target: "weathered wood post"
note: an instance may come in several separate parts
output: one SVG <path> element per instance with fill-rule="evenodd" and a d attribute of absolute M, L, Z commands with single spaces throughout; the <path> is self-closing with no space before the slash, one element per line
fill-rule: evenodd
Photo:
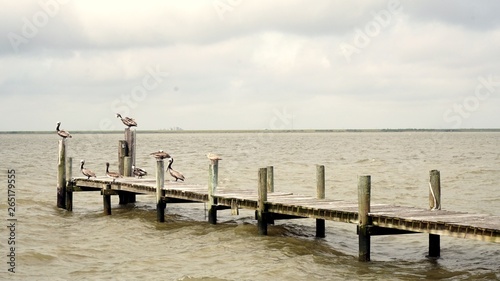
<path fill-rule="evenodd" d="M 267 166 L 267 191 L 270 193 L 274 192 L 274 171 L 273 166 Z"/>
<path fill-rule="evenodd" d="M 108 183 L 103 185 L 102 193 L 103 195 L 103 209 L 104 214 L 109 215 L 111 215 L 111 197 L 110 193 L 111 189 L 111 184 Z"/>
<path fill-rule="evenodd" d="M 66 208 L 66 143 L 64 138 L 59 140 L 59 149 L 58 160 L 57 183 L 57 208 Z"/>
<path fill-rule="evenodd" d="M 317 191 L 317 198 L 320 199 L 325 199 L 325 172 L 324 165 L 316 165 L 316 169 Z M 323 219 L 316 219 L 316 237 L 320 238 L 324 238 L 325 236 L 325 220 Z"/>
<path fill-rule="evenodd" d="M 164 165 L 164 160 L 162 159 L 157 159 L 156 174 L 156 186 L 157 192 L 156 191 L 157 206 L 157 222 L 164 222 L 165 220 L 165 213 L 166 203 L 163 198 L 165 196 L 164 185 L 164 176 L 165 172 Z"/>
<path fill-rule="evenodd" d="M 124 159 L 124 171 L 122 175 L 125 177 L 129 177 L 132 176 L 132 158 L 130 156 L 126 156 L 122 159 Z"/>
<path fill-rule="evenodd" d="M 216 224 L 217 222 L 217 201 L 215 197 L 214 199 L 214 195 L 216 191 L 218 183 L 218 160 L 220 159 L 213 158 L 215 159 L 210 159 L 211 162 L 209 166 L 209 187 L 208 192 L 209 198 L 208 219 L 210 224 Z"/>
<path fill-rule="evenodd" d="M 125 166 L 124 161 L 124 157 L 128 155 L 128 146 L 126 141 L 124 140 L 119 140 L 118 149 L 118 157 L 119 173 L 122 175 L 124 175 Z"/>
<path fill-rule="evenodd" d="M 359 221 L 358 226 L 359 252 L 359 256 L 358 260 L 363 262 L 370 261 L 370 239 L 369 228 L 371 224 L 371 220 L 368 215 L 370 211 L 371 182 L 371 177 L 368 175 L 364 176 L 359 176 L 358 179 L 358 207 L 359 205 L 358 214 Z"/>
<path fill-rule="evenodd" d="M 73 192 L 72 188 L 69 187 L 68 184 L 69 181 L 72 180 L 72 157 L 69 157 L 67 161 L 66 168 L 66 174 L 68 181 L 66 181 L 66 210 L 71 211 L 72 211 L 73 199 Z"/>
<path fill-rule="evenodd" d="M 131 169 L 131 167 L 136 165 L 136 160 L 135 162 L 136 156 L 136 131 L 126 127 L 125 132 L 125 140 L 127 144 L 128 148 L 128 152 L 126 156 L 129 156 L 131 159 L 131 164 L 128 168 L 129 170 L 129 174 L 132 174 Z"/>
<path fill-rule="evenodd" d="M 260 168 L 258 174 L 258 181 L 259 179 L 258 188 L 258 207 L 257 214 L 258 226 L 258 230 L 260 235 L 267 235 L 267 210 L 266 206 L 267 196 L 267 168 Z"/>
<path fill-rule="evenodd" d="M 441 210 L 441 195 L 440 176 L 440 172 L 437 170 L 430 170 L 429 194 L 429 206 L 431 210 Z M 429 248 L 428 257 L 432 258 L 436 258 L 440 256 L 440 235 L 434 234 L 429 234 Z"/>

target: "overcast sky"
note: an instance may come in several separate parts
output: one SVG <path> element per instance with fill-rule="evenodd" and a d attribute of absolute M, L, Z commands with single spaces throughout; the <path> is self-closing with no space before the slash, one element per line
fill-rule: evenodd
<path fill-rule="evenodd" d="M 1 0 L 0 21 L 0 131 L 23 130 L 54 130 L 57 120 L 69 131 L 123 129 L 115 113 L 135 118 L 141 129 L 268 129 L 429 128 L 500 128 L 500 1 L 373 1 L 289 0 L 264 1 L 246 0 L 166 1 L 95 1 L 57 0 L 19 1 Z"/>

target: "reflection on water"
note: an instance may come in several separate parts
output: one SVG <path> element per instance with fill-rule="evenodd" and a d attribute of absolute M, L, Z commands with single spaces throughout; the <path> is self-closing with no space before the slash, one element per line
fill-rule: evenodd
<path fill-rule="evenodd" d="M 102 215 L 102 200 L 98 193 L 75 193 L 73 213 L 56 208 L 57 135 L 35 135 L 0 135 L 1 170 L 16 169 L 19 228 L 19 270 L 14 277 L 20 279 L 80 279 L 215 280 L 386 280 L 444 279 L 451 280 L 499 280 L 500 245 L 447 237 L 442 237 L 442 258 L 436 261 L 426 260 L 427 236 L 422 234 L 372 237 L 372 263 L 357 263 L 357 238 L 354 225 L 327 222 L 326 239 L 314 239 L 314 219 L 280 221 L 270 227 L 268 237 L 258 236 L 252 211 L 242 210 L 239 216 L 231 216 L 229 212 L 219 212 L 219 225 L 207 224 L 204 204 L 168 204 L 165 224 L 156 223 L 154 196 L 138 196 L 138 203 L 119 206 L 117 198 L 112 198 L 113 216 Z M 137 165 L 149 171 L 149 177 L 154 177 L 155 161 L 148 154 L 161 148 L 175 157 L 175 168 L 184 174 L 188 183 L 206 183 L 208 170 L 207 152 L 222 154 L 219 170 L 219 185 L 228 188 L 257 188 L 257 172 L 259 167 L 274 165 L 275 190 L 314 195 L 316 190 L 315 176 L 316 164 L 325 165 L 328 198 L 356 201 L 357 175 L 372 175 L 372 202 L 428 207 L 428 179 L 430 169 L 441 170 L 443 209 L 500 215 L 500 198 L 498 176 L 500 172 L 500 133 L 440 133 L 418 132 L 383 133 L 216 133 L 143 134 L 137 132 Z M 68 143 L 68 155 L 73 158 L 73 176 L 80 176 L 79 161 L 85 158 L 86 166 L 100 175 L 104 174 L 106 161 L 117 170 L 118 141 L 124 137 L 118 134 L 76 135 Z M 0 208 L 7 209 L 6 201 L 1 199 Z"/>

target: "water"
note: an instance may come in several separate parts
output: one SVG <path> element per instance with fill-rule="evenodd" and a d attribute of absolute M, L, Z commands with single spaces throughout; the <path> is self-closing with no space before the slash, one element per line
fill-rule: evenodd
<path fill-rule="evenodd" d="M 137 196 L 138 203 L 120 206 L 116 197 L 112 198 L 113 216 L 102 215 L 102 199 L 98 192 L 75 193 L 73 213 L 56 208 L 56 174 L 58 137 L 54 134 L 0 134 L 1 194 L 7 195 L 7 169 L 16 169 L 16 274 L 8 273 L 8 228 L 1 227 L 1 248 L 0 279 L 7 280 L 336 280 L 500 280 L 500 244 L 446 237 L 441 238 L 441 258 L 435 261 L 425 259 L 428 242 L 426 234 L 372 237 L 371 263 L 357 262 L 357 238 L 354 225 L 326 221 L 326 239 L 315 239 L 314 219 L 281 221 L 269 228 L 269 236 L 259 236 L 252 212 L 242 209 L 239 216 L 231 216 L 229 211 L 219 211 L 219 225 L 207 224 L 204 204 L 173 204 L 166 207 L 166 223 L 156 223 L 155 196 Z M 205 183 L 208 179 L 208 161 L 205 156 L 208 151 L 223 155 L 219 168 L 219 185 L 228 188 L 257 188 L 257 172 L 259 167 L 274 165 L 275 190 L 315 196 L 315 164 L 325 164 L 326 182 L 326 198 L 357 201 L 357 175 L 372 175 L 372 202 L 424 207 L 428 207 L 428 179 L 430 170 L 437 169 L 441 171 L 443 209 L 500 216 L 500 133 L 486 132 L 438 133 L 434 132 L 284 133 L 208 133 L 144 134 L 137 132 L 137 166 L 144 168 L 154 177 L 155 161 L 148 154 L 159 149 L 167 150 L 175 159 L 174 168 L 182 172 L 190 183 Z M 117 169 L 117 149 L 121 134 L 76 134 L 68 143 L 68 155 L 73 157 L 74 175 L 79 176 L 79 159 L 86 159 L 86 167 L 104 176 L 105 162 L 110 162 L 113 170 Z M 2 195 L 0 205 L 2 222 L 7 226 L 7 199 Z"/>

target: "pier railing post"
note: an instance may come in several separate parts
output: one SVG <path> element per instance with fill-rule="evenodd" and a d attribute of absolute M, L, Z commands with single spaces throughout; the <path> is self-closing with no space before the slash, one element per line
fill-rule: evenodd
<path fill-rule="evenodd" d="M 274 192 L 274 171 L 273 166 L 267 166 L 267 191 L 270 193 Z"/>
<path fill-rule="evenodd" d="M 209 166 L 209 188 L 208 192 L 209 198 L 208 219 L 210 224 L 216 224 L 217 222 L 217 201 L 214 195 L 216 191 L 218 183 L 218 159 L 210 159 L 211 162 Z"/>
<path fill-rule="evenodd" d="M 128 152 L 128 146 L 126 141 L 124 140 L 119 140 L 118 151 L 118 157 L 119 173 L 122 175 L 124 175 L 125 166 L 124 163 L 124 157 L 127 156 Z"/>
<path fill-rule="evenodd" d="M 129 177 L 132 176 L 131 169 L 132 171 L 132 160 L 130 156 L 126 156 L 122 159 L 124 159 L 123 164 L 124 162 L 124 170 L 122 175 L 125 177 Z"/>
<path fill-rule="evenodd" d="M 258 175 L 259 182 L 258 189 L 258 207 L 257 214 L 258 226 L 258 230 L 260 235 L 267 235 L 267 210 L 266 206 L 267 196 L 267 168 L 260 168 Z"/>
<path fill-rule="evenodd" d="M 58 160 L 57 183 L 57 207 L 66 209 L 66 143 L 64 138 L 59 140 L 59 149 Z"/>
<path fill-rule="evenodd" d="M 136 156 L 136 131 L 126 127 L 125 132 L 125 140 L 127 144 L 128 150 L 127 157 L 128 155 L 131 159 L 131 163 L 129 167 L 128 166 L 129 172 L 129 174 L 132 174 L 131 169 L 131 167 L 136 165 L 136 160 L 135 162 Z"/>
<path fill-rule="evenodd" d="M 441 210 L 441 195 L 440 176 L 440 172 L 437 170 L 430 170 L 429 193 L 429 206 L 431 210 Z M 434 234 L 429 234 L 429 248 L 428 257 L 432 258 L 436 258 L 440 256 L 440 235 Z"/>
<path fill-rule="evenodd" d="M 317 198 L 320 199 L 325 199 L 325 174 L 324 165 L 316 165 L 316 169 L 317 191 Z M 316 219 L 316 237 L 320 238 L 324 238 L 325 236 L 325 220 L 323 219 Z"/>
<path fill-rule="evenodd" d="M 164 222 L 165 220 L 165 212 L 166 204 L 163 198 L 165 196 L 164 185 L 164 160 L 162 159 L 157 159 L 156 174 L 156 186 L 157 215 L 157 222 Z"/>
<path fill-rule="evenodd" d="M 370 261 L 370 238 L 369 229 L 371 222 L 369 215 L 370 209 L 371 183 L 371 177 L 368 175 L 364 176 L 359 176 L 358 181 L 358 198 L 359 210 L 358 214 L 359 222 L 358 228 L 359 250 L 359 261 Z"/>
<path fill-rule="evenodd" d="M 103 209 L 104 214 L 109 215 L 111 215 L 111 195 L 109 194 L 111 189 L 111 184 L 108 183 L 103 186 L 102 194 L 103 194 Z"/>
<path fill-rule="evenodd" d="M 73 199 L 73 190 L 70 188 L 68 188 L 68 182 L 70 180 L 72 179 L 72 157 L 68 157 L 66 167 L 66 174 L 68 181 L 66 183 L 66 210 L 71 211 L 72 211 Z"/>

